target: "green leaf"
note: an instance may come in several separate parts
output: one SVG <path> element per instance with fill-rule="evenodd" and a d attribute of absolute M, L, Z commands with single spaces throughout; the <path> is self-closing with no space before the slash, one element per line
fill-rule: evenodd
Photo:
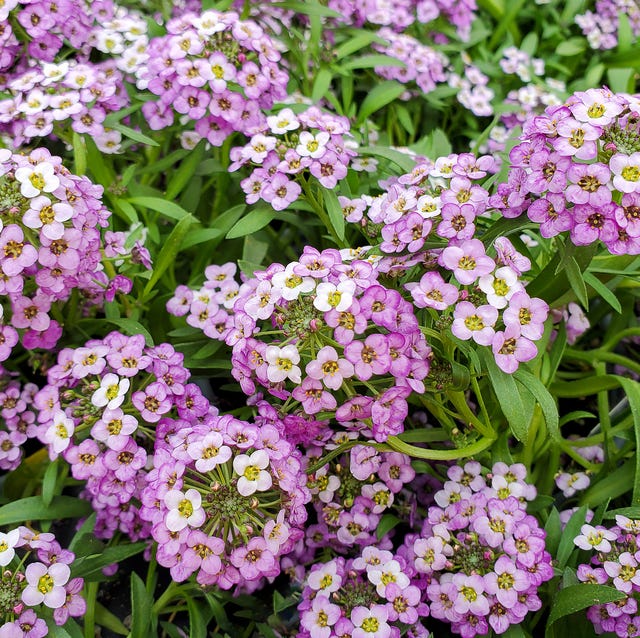
<path fill-rule="evenodd" d="M 185 250 L 196 245 L 215 239 L 224 235 L 224 232 L 215 228 L 197 228 L 189 231 L 182 242 L 182 249 Z"/>
<path fill-rule="evenodd" d="M 560 569 L 564 568 L 569 558 L 575 549 L 574 538 L 579 535 L 580 529 L 586 520 L 587 506 L 583 505 L 572 515 L 564 529 L 558 548 L 557 557 L 557 562 Z"/>
<path fill-rule="evenodd" d="M 604 516 L 605 519 L 614 519 L 616 515 L 624 516 L 634 520 L 640 520 L 640 507 L 636 506 L 634 507 L 625 507 L 607 511 Z"/>
<path fill-rule="evenodd" d="M 98 602 L 95 603 L 96 608 L 95 615 L 96 623 L 102 627 L 122 636 L 129 636 L 129 630 L 123 625 L 121 620 L 114 614 L 113 614 L 105 607 Z"/>
<path fill-rule="evenodd" d="M 390 531 L 395 527 L 402 522 L 399 518 L 392 514 L 386 512 L 382 517 L 377 527 L 376 532 L 377 538 L 380 540 Z"/>
<path fill-rule="evenodd" d="M 84 638 L 84 635 L 78 624 L 72 619 L 68 619 L 64 626 L 59 626 L 50 618 L 46 618 L 47 626 L 49 630 L 47 635 L 51 638 Z"/>
<path fill-rule="evenodd" d="M 599 375 L 597 376 L 592 376 L 567 382 L 557 382 L 550 385 L 549 390 L 554 396 L 564 398 L 577 398 L 592 395 L 602 391 L 609 390 L 619 387 L 619 378 L 614 375 Z"/>
<path fill-rule="evenodd" d="M 192 178 L 194 177 L 196 169 L 200 163 L 204 154 L 204 149 L 205 141 L 201 140 L 185 159 L 181 163 L 178 169 L 173 175 L 168 183 L 165 195 L 167 200 L 173 200 L 181 193 Z"/>
<path fill-rule="evenodd" d="M 552 556 L 556 555 L 559 544 L 562 538 L 562 525 L 559 513 L 555 507 L 553 507 L 550 513 L 544 527 L 546 534 L 545 544 L 547 551 L 549 551 Z"/>
<path fill-rule="evenodd" d="M 328 213 L 330 221 L 337 237 L 342 241 L 345 239 L 345 225 L 344 214 L 343 212 L 337 196 L 334 191 L 321 187 L 324 204 Z"/>
<path fill-rule="evenodd" d="M 41 496 L 32 496 L 12 502 L 0 507 L 0 526 L 29 521 L 40 521 L 84 517 L 91 512 L 91 505 L 86 501 L 72 496 L 54 496 L 48 506 L 45 505 Z"/>
<path fill-rule="evenodd" d="M 87 152 L 84 140 L 77 132 L 73 131 L 72 139 L 74 163 L 74 173 L 78 175 L 83 175 L 86 173 L 87 163 Z"/>
<path fill-rule="evenodd" d="M 378 67 L 397 67 L 406 68 L 406 64 L 401 60 L 397 58 L 382 54 L 368 54 L 351 59 L 340 66 L 340 69 L 344 71 L 350 71 L 360 69 Z"/>
<path fill-rule="evenodd" d="M 95 553 L 75 560 L 72 566 L 72 573 L 74 577 L 81 577 L 85 578 L 100 571 L 105 567 L 114 563 L 118 563 L 124 560 L 140 553 L 146 548 L 146 543 L 141 542 L 137 543 L 127 543 L 110 547 L 103 548 L 99 553 Z"/>
<path fill-rule="evenodd" d="M 636 442 L 636 450 L 640 450 L 640 384 L 633 380 L 623 377 L 619 377 L 621 385 L 626 394 L 633 419 Z M 633 489 L 632 504 L 634 506 L 640 505 L 640 454 L 635 453 L 635 476 Z"/>
<path fill-rule="evenodd" d="M 131 630 L 130 634 L 131 638 L 144 638 L 150 635 L 150 627 L 152 611 L 152 601 L 141 578 L 135 572 L 131 572 L 131 606 L 132 611 Z"/>
<path fill-rule="evenodd" d="M 128 198 L 127 201 L 133 204 L 153 210 L 171 219 L 178 220 L 190 215 L 190 213 L 177 204 L 158 197 L 142 196 Z"/>
<path fill-rule="evenodd" d="M 207 619 L 203 616 L 203 611 L 198 603 L 197 599 L 188 596 L 187 602 L 189 617 L 190 635 L 189 633 L 190 638 L 207 638 Z"/>
<path fill-rule="evenodd" d="M 268 225 L 272 220 L 276 214 L 275 210 L 268 208 L 259 208 L 250 212 L 236 223 L 226 234 L 226 239 L 233 239 L 249 235 Z"/>
<path fill-rule="evenodd" d="M 358 152 L 362 155 L 378 157 L 389 160 L 401 168 L 403 172 L 408 173 L 412 171 L 416 164 L 415 160 L 407 154 L 390 148 L 379 146 L 358 147 Z"/>
<path fill-rule="evenodd" d="M 570 284 L 577 298 L 585 309 L 588 310 L 589 300 L 583 274 L 577 261 L 574 256 L 567 256 L 563 261 L 563 267 L 565 270 Z"/>
<path fill-rule="evenodd" d="M 42 489 L 42 500 L 45 506 L 49 506 L 51 504 L 55 491 L 57 480 L 59 464 L 58 459 L 56 459 L 48 465 L 43 478 Z"/>
<path fill-rule="evenodd" d="M 105 318 L 102 320 L 115 325 L 127 334 L 132 335 L 143 334 L 147 346 L 153 346 L 154 344 L 153 338 L 146 328 L 140 322 L 127 318 Z"/>
<path fill-rule="evenodd" d="M 580 502 L 586 504 L 591 508 L 595 507 L 609 499 L 614 499 L 628 492 L 633 485 L 636 474 L 635 461 L 629 460 L 620 467 L 607 474 L 600 480 L 596 483 L 591 485 L 580 497 Z"/>
<path fill-rule="evenodd" d="M 331 85 L 333 75 L 330 69 L 325 68 L 321 68 L 316 75 L 311 94 L 311 99 L 314 103 L 320 101 L 327 93 Z"/>
<path fill-rule="evenodd" d="M 149 146 L 159 146 L 158 142 L 140 132 L 133 129 L 120 123 L 111 124 L 111 128 L 118 131 L 127 137 L 137 142 L 145 144 Z"/>
<path fill-rule="evenodd" d="M 357 119 L 358 124 L 363 124 L 368 117 L 396 99 L 407 89 L 404 85 L 396 81 L 388 80 L 376 85 L 367 95 L 363 101 L 360 108 Z"/>
<path fill-rule="evenodd" d="M 560 618 L 582 610 L 593 605 L 608 603 L 623 599 L 627 596 L 613 587 L 602 585 L 580 584 L 565 588 L 559 591 L 554 598 L 547 623 L 547 628 Z"/>
<path fill-rule="evenodd" d="M 583 53 L 587 47 L 587 42 L 584 37 L 576 36 L 563 41 L 556 47 L 556 55 L 563 57 L 569 57 Z"/>
<path fill-rule="evenodd" d="M 548 433 L 554 441 L 559 442 L 562 440 L 559 427 L 559 418 L 557 406 L 553 397 L 539 379 L 534 375 L 521 368 L 514 373 L 513 377 L 535 397 L 544 415 Z"/>
<path fill-rule="evenodd" d="M 588 285 L 617 312 L 621 314 L 622 310 L 621 304 L 615 294 L 593 274 L 589 272 L 585 272 L 583 275 L 584 282 Z"/>
<path fill-rule="evenodd" d="M 180 219 L 164 242 L 160 252 L 154 261 L 152 274 L 144 289 L 143 295 L 148 295 L 167 269 L 175 263 L 176 257 L 182 247 L 182 242 L 195 219 L 191 214 Z"/>
<path fill-rule="evenodd" d="M 374 42 L 385 45 L 388 42 L 372 31 L 358 30 L 352 30 L 347 40 L 334 49 L 334 59 L 340 60 L 369 45 Z"/>
<path fill-rule="evenodd" d="M 315 2 L 296 0 L 287 0 L 279 2 L 273 2 L 272 7 L 277 8 L 288 9 L 295 12 L 310 16 L 315 16 L 337 18 L 342 18 L 342 15 L 338 12 Z"/>
<path fill-rule="evenodd" d="M 491 352 L 483 348 L 479 353 L 489 374 L 490 380 L 500 407 L 515 437 L 521 441 L 526 441 L 531 414 L 527 415 L 520 392 L 514 378 L 499 369 Z"/>

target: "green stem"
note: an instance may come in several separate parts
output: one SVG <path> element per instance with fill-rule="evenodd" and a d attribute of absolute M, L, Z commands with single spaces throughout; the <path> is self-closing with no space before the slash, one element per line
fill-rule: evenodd
<path fill-rule="evenodd" d="M 161 596 L 157 599 L 152 608 L 152 614 L 159 615 L 163 611 L 168 602 L 172 600 L 180 590 L 180 586 L 175 581 L 171 581 Z"/>
<path fill-rule="evenodd" d="M 406 454 L 415 458 L 430 460 L 456 460 L 476 455 L 488 448 L 494 443 L 495 438 L 484 437 L 473 443 L 463 448 L 448 450 L 436 450 L 417 447 L 406 443 L 394 436 L 390 436 L 385 444 L 381 444 L 377 447 L 383 451 L 394 450 Z"/>
<path fill-rule="evenodd" d="M 95 638 L 95 613 L 96 601 L 99 583 L 97 582 L 89 582 L 86 586 L 86 597 L 85 597 L 87 605 L 84 617 L 84 632 L 85 638 Z"/>

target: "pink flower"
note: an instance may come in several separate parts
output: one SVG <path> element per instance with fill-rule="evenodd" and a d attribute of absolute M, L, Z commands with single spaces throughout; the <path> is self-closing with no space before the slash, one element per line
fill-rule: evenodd
<path fill-rule="evenodd" d="M 529 361 L 537 356 L 537 349 L 534 343 L 522 335 L 519 326 L 512 324 L 506 327 L 504 331 L 496 332 L 491 343 L 494 356 L 497 364 L 500 369 L 507 373 L 512 373 L 516 371 L 519 366 L 519 363 Z"/>
<path fill-rule="evenodd" d="M 462 301 L 457 304 L 454 313 L 454 320 L 451 329 L 453 334 L 460 339 L 467 340 L 472 338 L 477 343 L 481 345 L 491 345 L 495 332 L 493 328 L 498 317 L 498 311 L 493 305 L 484 305 L 477 308 L 471 303 L 467 301 Z"/>
<path fill-rule="evenodd" d="M 331 346 L 324 346 L 317 354 L 316 359 L 307 364 L 306 369 L 306 373 L 312 378 L 318 380 L 322 380 L 327 387 L 334 390 L 338 390 L 341 386 L 345 378 L 350 378 L 354 373 L 354 367 L 352 363 L 339 357 L 335 349 Z"/>
<path fill-rule="evenodd" d="M 481 241 L 477 239 L 470 239 L 463 242 L 458 246 L 449 246 L 444 249 L 440 255 L 439 262 L 442 266 L 452 271 L 457 280 L 464 285 L 473 284 L 479 276 L 488 274 L 494 270 L 495 264 L 493 260 L 486 255 L 484 247 Z"/>

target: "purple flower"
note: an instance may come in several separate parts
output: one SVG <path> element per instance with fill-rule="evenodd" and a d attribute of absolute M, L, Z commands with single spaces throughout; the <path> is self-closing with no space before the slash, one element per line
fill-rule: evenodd
<path fill-rule="evenodd" d="M 452 271 L 457 280 L 464 285 L 473 284 L 479 276 L 485 275 L 493 271 L 495 267 L 494 261 L 486 255 L 484 247 L 481 241 L 477 239 L 471 239 L 462 242 L 459 246 L 449 246 L 444 249 L 440 255 L 439 262 L 442 266 Z"/>
<path fill-rule="evenodd" d="M 537 353 L 537 349 L 534 343 L 525 337 L 521 335 L 520 325 L 511 324 L 506 327 L 504 331 L 500 331 L 496 332 L 491 343 L 494 356 L 497 364 L 500 369 L 507 373 L 512 373 L 516 371 L 519 366 L 519 363 L 528 361 L 536 357 Z"/>
<path fill-rule="evenodd" d="M 342 385 L 344 379 L 353 376 L 354 372 L 354 367 L 352 363 L 345 359 L 339 357 L 335 349 L 331 346 L 325 346 L 318 351 L 316 358 L 308 364 L 305 369 L 307 374 L 313 379 L 320 380 L 329 388 L 333 390 L 338 390 Z"/>
<path fill-rule="evenodd" d="M 493 328 L 498 318 L 498 311 L 493 305 L 484 305 L 477 308 L 471 303 L 467 301 L 461 301 L 456 306 L 454 313 L 454 320 L 451 329 L 453 334 L 457 337 L 463 340 L 473 339 L 476 343 L 483 345 L 488 345 L 492 343 L 495 332 Z"/>

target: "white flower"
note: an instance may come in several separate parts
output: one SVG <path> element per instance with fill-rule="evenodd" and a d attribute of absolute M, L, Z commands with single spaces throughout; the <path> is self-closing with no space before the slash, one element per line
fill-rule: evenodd
<path fill-rule="evenodd" d="M 304 131 L 300 133 L 299 142 L 295 150 L 302 157 L 310 157 L 314 159 L 322 157 L 326 150 L 326 146 L 330 138 L 329 134 L 325 132 L 320 132 L 315 135 L 308 131 Z"/>
<path fill-rule="evenodd" d="M 15 178 L 21 185 L 21 193 L 24 197 L 31 198 L 40 194 L 40 192 L 53 192 L 60 186 L 60 180 L 54 173 L 54 166 L 47 162 L 41 162 L 34 166 L 26 166 L 19 168 L 15 171 Z"/>
<path fill-rule="evenodd" d="M 15 554 L 15 547 L 20 537 L 20 532 L 19 528 L 17 528 L 6 534 L 0 532 L 0 566 L 5 567 L 11 562 Z"/>
<path fill-rule="evenodd" d="M 298 298 L 301 293 L 311 292 L 315 287 L 315 282 L 313 278 L 309 277 L 301 277 L 294 272 L 294 268 L 299 265 L 299 262 L 293 262 L 288 264 L 285 270 L 277 273 L 272 278 L 272 286 L 279 291 L 281 295 L 285 300 L 290 301 Z"/>
<path fill-rule="evenodd" d="M 44 437 L 44 442 L 51 446 L 54 458 L 68 447 L 75 428 L 73 421 L 62 411 L 58 411 L 54 415 L 53 421 L 46 431 Z"/>
<path fill-rule="evenodd" d="M 269 465 L 269 458 L 267 454 L 264 450 L 256 450 L 250 455 L 242 454 L 235 457 L 233 463 L 234 470 L 240 477 L 237 484 L 238 492 L 243 496 L 249 496 L 257 491 L 265 491 L 271 488 L 272 484 L 272 479 L 270 474 L 265 470 Z"/>
<path fill-rule="evenodd" d="M 93 394 L 91 400 L 92 404 L 97 407 L 105 407 L 111 411 L 121 406 L 124 401 L 127 392 L 130 386 L 130 380 L 127 378 L 119 378 L 116 374 L 108 373 L 102 378 L 100 387 Z"/>
<path fill-rule="evenodd" d="M 506 266 L 497 269 L 494 274 L 485 275 L 479 278 L 479 286 L 482 291 L 486 293 L 488 303 L 492 306 L 498 309 L 505 308 L 508 304 L 509 299 L 517 292 L 524 289 L 523 285 L 518 279 L 518 275 L 510 267 Z"/>
<path fill-rule="evenodd" d="M 272 132 L 276 134 L 282 134 L 299 128 L 300 124 L 292 110 L 289 108 L 285 108 L 276 115 L 270 116 L 267 117 L 267 124 Z"/>
<path fill-rule="evenodd" d="M 384 596 L 385 591 L 387 584 L 393 582 L 397 584 L 400 589 L 405 589 L 410 583 L 409 578 L 404 574 L 400 565 L 396 560 L 390 560 L 383 565 L 367 566 L 367 576 L 370 582 L 376 586 L 377 591 L 380 596 Z"/>
<path fill-rule="evenodd" d="M 584 524 L 581 528 L 581 534 L 574 539 L 574 544 L 582 549 L 591 551 L 594 550 L 608 554 L 612 547 L 610 541 L 617 539 L 616 534 L 602 527 L 594 527 L 588 524 Z"/>
<path fill-rule="evenodd" d="M 270 382 L 274 383 L 278 383 L 288 378 L 298 385 L 301 381 L 301 369 L 296 365 L 300 360 L 300 355 L 295 345 L 288 345 L 282 348 L 275 346 L 267 346 L 265 353 L 265 359 L 269 365 L 267 369 L 267 377 Z"/>
<path fill-rule="evenodd" d="M 25 574 L 28 585 L 22 593 L 22 601 L 29 606 L 35 606 L 44 603 L 48 608 L 57 609 L 64 605 L 67 593 L 64 586 L 69 581 L 70 571 L 69 566 L 63 563 L 54 563 L 48 567 L 41 562 L 28 564 Z"/>
<path fill-rule="evenodd" d="M 313 304 L 317 309 L 324 312 L 332 310 L 336 310 L 340 312 L 347 310 L 351 306 L 356 287 L 355 281 L 350 280 L 340 282 L 337 286 L 333 284 L 325 282 L 321 283 L 317 286 L 315 298 Z"/>
<path fill-rule="evenodd" d="M 189 489 L 184 493 L 178 490 L 171 490 L 164 495 L 164 503 L 169 509 L 165 523 L 170 532 L 178 532 L 189 526 L 196 528 L 204 523 L 206 516 L 204 509 L 201 506 L 201 495 L 196 489 Z"/>
<path fill-rule="evenodd" d="M 222 435 L 218 432 L 211 432 L 205 436 L 203 440 L 188 444 L 187 453 L 195 462 L 196 469 L 200 472 L 206 472 L 211 470 L 217 465 L 224 463 L 231 457 L 231 450 L 228 446 L 224 445 Z"/>

